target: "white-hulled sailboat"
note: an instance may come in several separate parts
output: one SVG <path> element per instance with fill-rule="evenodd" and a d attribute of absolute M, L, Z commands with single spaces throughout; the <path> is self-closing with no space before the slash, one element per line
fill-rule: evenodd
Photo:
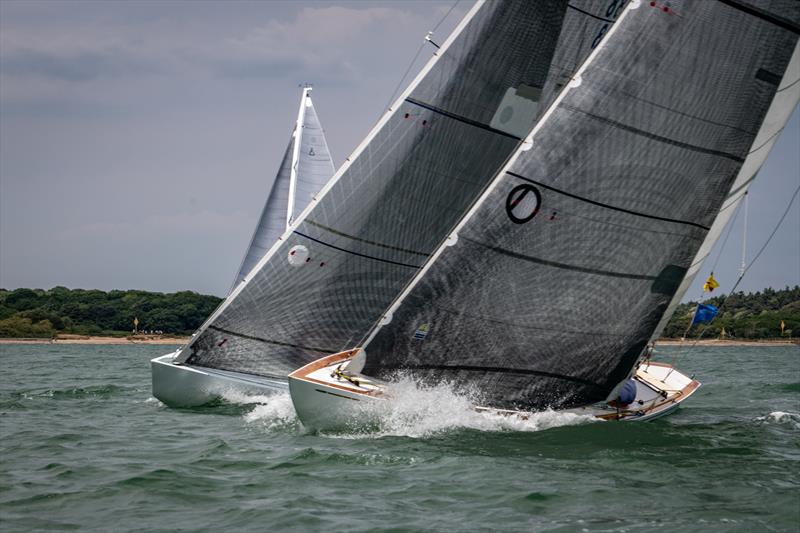
<path fill-rule="evenodd" d="M 233 284 L 231 292 L 244 281 L 259 261 L 279 239 L 286 229 L 332 176 L 334 172 L 334 166 L 321 125 L 312 101 L 310 87 L 304 87 L 296 122 L 278 173 L 271 185 L 268 196 Z M 242 394 L 261 394 L 286 389 L 285 379 L 248 374 L 232 370 L 205 368 L 190 364 L 175 364 L 174 360 L 181 350 L 151 360 L 153 395 L 170 406 L 194 406 L 207 404 L 227 392 Z"/>
<path fill-rule="evenodd" d="M 305 210 L 295 217 L 284 233 L 172 361 L 173 367 L 185 366 L 206 374 L 232 372 L 243 379 L 285 384 L 289 372 L 326 354 L 338 352 L 358 342 L 419 270 L 445 236 L 516 148 L 537 118 L 573 74 L 617 12 L 606 15 L 608 0 L 590 0 L 578 8 L 569 7 L 563 0 L 540 2 L 496 2 L 476 5 L 449 39 L 439 45 L 431 41 L 429 62 Z"/>
<path fill-rule="evenodd" d="M 701 385 L 668 365 L 649 361 L 649 348 L 685 292 L 800 98 L 800 6 L 777 1 L 755 7 L 738 1 L 656 3 L 631 0 L 569 82 L 536 121 L 523 143 L 476 199 L 398 297 L 356 346 L 302 366 L 288 377 L 296 412 L 305 425 L 315 428 L 369 424 L 367 404 L 392 400 L 391 379 L 401 373 L 430 384 L 443 381 L 481 392 L 476 409 L 521 416 L 531 411 L 553 409 L 583 413 L 607 419 L 646 420 L 672 412 Z"/>

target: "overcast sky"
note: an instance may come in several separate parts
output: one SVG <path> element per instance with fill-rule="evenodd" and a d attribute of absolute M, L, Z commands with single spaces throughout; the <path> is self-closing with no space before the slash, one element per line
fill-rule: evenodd
<path fill-rule="evenodd" d="M 425 36 L 451 8 L 453 1 L 268 2 L 16 2 L 1 0 L 0 5 L 0 287 L 135 288 L 160 291 L 191 290 L 222 295 L 233 279 L 293 127 L 302 83 L 314 83 L 314 101 L 337 167 L 376 122 Z M 796 111 L 751 190 L 749 241 L 751 256 L 767 237 L 800 180 L 800 114 Z M 800 208 L 797 201 L 778 235 L 741 285 L 744 290 L 800 284 Z M 741 251 L 741 216 L 715 271 L 724 291 L 733 282 Z M 435 32 L 442 41 L 472 2 L 463 0 Z M 429 45 L 413 69 L 418 69 L 431 51 Z"/>

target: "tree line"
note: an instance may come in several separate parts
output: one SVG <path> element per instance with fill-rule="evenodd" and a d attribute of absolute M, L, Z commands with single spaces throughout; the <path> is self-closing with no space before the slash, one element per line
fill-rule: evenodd
<path fill-rule="evenodd" d="M 753 293 L 736 292 L 729 295 L 720 295 L 706 299 L 702 303 L 715 306 L 720 310 L 715 319 L 709 324 L 696 324 L 689 328 L 697 302 L 690 302 L 679 305 L 662 336 L 670 338 L 682 337 L 688 331 L 687 337 L 696 338 L 700 336 L 710 339 L 717 338 L 762 339 L 800 336 L 800 285 L 779 290 L 769 288 Z M 784 325 L 783 333 L 781 329 L 781 321 Z"/>
<path fill-rule="evenodd" d="M 187 291 L 166 294 L 137 290 L 114 290 L 106 292 L 98 290 L 70 289 L 58 286 L 48 290 L 23 288 L 14 290 L 0 289 L 0 337 L 51 337 L 58 333 L 89 335 L 117 335 L 130 334 L 134 328 L 134 319 L 138 319 L 138 331 L 161 331 L 165 334 L 186 335 L 196 330 L 221 302 L 219 297 Z"/>
<path fill-rule="evenodd" d="M 58 333 L 90 335 L 126 335 L 134 329 L 133 319 L 138 319 L 138 329 L 145 331 L 162 331 L 166 334 L 187 335 L 195 331 L 222 301 L 219 297 L 187 291 L 166 294 L 137 290 L 121 290 L 103 291 L 55 287 L 49 290 L 23 288 L 14 290 L 0 289 L 0 337 L 51 337 Z M 719 338 L 724 333 L 725 337 L 755 339 L 800 336 L 800 286 L 781 290 L 767 289 L 753 293 L 740 292 L 710 298 L 702 302 L 721 308 L 717 318 L 710 324 L 698 324 L 689 329 L 687 337 Z M 664 337 L 682 337 L 687 330 L 697 302 L 680 304 L 663 333 Z M 783 320 L 784 326 L 783 334 L 780 325 Z"/>

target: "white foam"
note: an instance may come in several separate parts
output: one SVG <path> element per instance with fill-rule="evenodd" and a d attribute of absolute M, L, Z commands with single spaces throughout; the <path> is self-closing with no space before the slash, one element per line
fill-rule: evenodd
<path fill-rule="evenodd" d="M 754 420 L 761 423 L 786 425 L 800 430 L 800 413 L 796 413 L 779 411 L 769 413 L 767 416 L 762 417 L 758 417 Z"/>
<path fill-rule="evenodd" d="M 246 402 L 237 402 L 239 403 L 256 404 L 253 409 L 243 415 L 245 422 L 251 424 L 257 423 L 269 430 L 281 430 L 288 429 L 295 430 L 300 426 L 288 390 L 270 395 L 258 396 L 245 396 Z M 228 401 L 232 400 L 224 398 Z"/>
<path fill-rule="evenodd" d="M 480 404 L 479 396 L 471 391 L 456 391 L 448 383 L 429 387 L 422 386 L 410 379 L 402 378 L 390 386 L 391 400 L 364 403 L 364 419 L 377 420 L 376 430 L 344 434 L 324 432 L 328 435 L 347 438 L 364 438 L 390 436 L 404 436 L 416 438 L 423 438 L 463 429 L 470 429 L 482 431 L 538 431 L 559 426 L 584 424 L 597 421 L 595 417 L 551 411 L 531 413 L 525 418 L 476 411 L 474 406 Z"/>
<path fill-rule="evenodd" d="M 264 404 L 268 403 L 272 400 L 273 396 L 280 395 L 284 395 L 288 397 L 288 392 L 281 392 L 274 394 L 250 394 L 234 388 L 227 388 L 216 392 L 226 402 L 239 405 Z"/>

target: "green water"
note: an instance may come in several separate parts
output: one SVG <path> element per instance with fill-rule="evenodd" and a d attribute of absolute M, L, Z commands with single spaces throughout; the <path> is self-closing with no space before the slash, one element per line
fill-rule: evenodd
<path fill-rule="evenodd" d="M 151 397 L 148 359 L 169 350 L 158 346 L 0 346 L 0 528 L 3 532 L 50 530 L 148 531 L 171 530 L 212 531 L 416 531 L 685 531 L 798 531 L 800 527 L 800 349 L 796 347 L 696 348 L 679 366 L 705 383 L 678 413 L 650 423 L 593 423 L 549 413 L 520 427 L 476 418 L 448 391 L 430 391 L 408 405 L 375 434 L 308 435 L 294 417 L 288 395 L 260 399 L 261 405 L 226 405 L 196 410 L 169 410 Z M 659 357 L 669 360 L 675 349 L 663 348 Z"/>

